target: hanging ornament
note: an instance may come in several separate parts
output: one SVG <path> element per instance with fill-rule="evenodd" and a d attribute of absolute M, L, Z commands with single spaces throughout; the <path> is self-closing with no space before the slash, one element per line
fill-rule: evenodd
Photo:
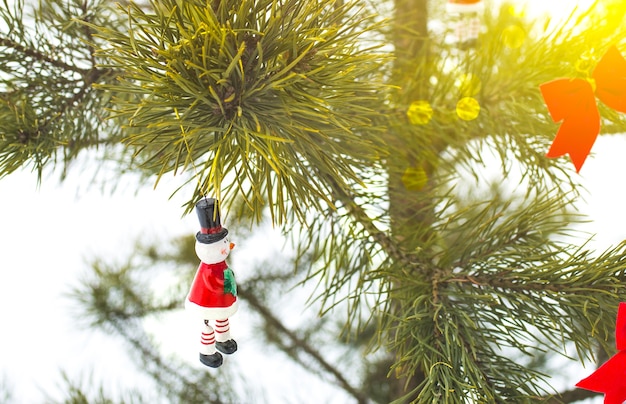
<path fill-rule="evenodd" d="M 576 384 L 577 387 L 605 394 L 604 404 L 623 404 L 626 400 L 626 303 L 622 302 L 619 306 L 617 315 L 615 336 L 618 353 L 612 357 L 588 377 L 582 380 Z"/>
<path fill-rule="evenodd" d="M 483 9 L 483 5 L 482 0 L 447 0 L 446 10 L 449 15 L 455 37 L 455 41 L 460 48 L 465 49 L 470 47 L 474 47 L 477 43 L 481 26 L 480 13 Z"/>
<path fill-rule="evenodd" d="M 200 320 L 201 332 L 199 356 L 200 360 L 204 365 L 214 368 L 221 366 L 223 362 L 222 354 L 233 354 L 237 349 L 237 344 L 231 337 L 230 332 L 229 319 L 237 310 L 237 289 L 233 271 L 229 269 L 225 261 L 234 246 L 230 241 L 227 228 L 222 227 L 221 222 L 218 201 L 212 198 L 203 198 L 195 206 L 201 229 L 196 235 L 195 251 L 201 262 L 195 276 L 185 303 L 186 309 L 197 314 Z"/>
<path fill-rule="evenodd" d="M 408 167 L 403 174 L 401 180 L 405 188 L 409 191 L 421 191 L 425 187 L 428 182 L 428 176 L 425 170 L 422 165 L 420 165 L 413 167 Z"/>
<path fill-rule="evenodd" d="M 571 78 L 558 79 L 541 85 L 540 89 L 553 121 L 562 123 L 546 156 L 553 158 L 569 154 L 577 172 L 581 169 L 600 131 L 600 116 L 596 103 L 595 96 L 607 106 L 620 112 L 626 113 L 626 61 L 615 46 L 612 46 L 601 59 L 591 75 L 591 79 Z"/>

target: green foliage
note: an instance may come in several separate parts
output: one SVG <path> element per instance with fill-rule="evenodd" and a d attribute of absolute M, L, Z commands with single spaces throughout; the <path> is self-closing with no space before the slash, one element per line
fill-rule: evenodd
<path fill-rule="evenodd" d="M 571 189 L 569 166 L 558 160 L 545 157 L 560 123 L 553 123 L 549 116 L 539 89 L 541 84 L 560 78 L 572 77 L 589 78 L 591 70 L 610 45 L 621 42 L 625 36 L 624 11 L 623 6 L 609 15 L 600 6 L 592 7 L 588 11 L 572 15 L 563 25 L 552 27 L 518 17 L 510 12 L 512 5 L 504 3 L 500 8 L 487 8 L 484 16 L 487 32 L 480 37 L 480 46 L 475 50 L 461 51 L 438 36 L 430 37 L 421 53 L 406 62 L 410 67 L 395 72 L 394 82 L 398 87 L 392 95 L 395 114 L 389 125 L 394 132 L 394 141 L 400 144 L 392 151 L 399 158 L 388 165 L 401 173 L 409 166 L 423 165 L 431 168 L 429 175 L 434 175 L 437 169 L 453 173 L 463 166 L 476 177 L 483 164 L 493 153 L 501 160 L 502 179 L 520 171 L 530 188 L 564 184 L 564 189 Z M 602 133 L 621 132 L 626 124 L 626 117 L 599 103 L 601 115 L 604 119 Z M 410 105 L 416 101 L 428 102 L 433 111 L 432 119 L 424 124 L 412 124 L 406 114 Z M 467 121 L 459 118 L 456 108 L 459 100 L 465 97 L 475 98 L 480 106 L 478 117 Z M 504 38 L 510 27 L 517 27 L 523 34 L 520 46 L 512 48 Z"/>
<path fill-rule="evenodd" d="M 111 21 L 106 2 L 60 1 L 45 2 L 30 21 L 24 14 L 24 5 L 20 0 L 12 7 L 4 0 L 0 10 L 0 66 L 0 160 L 0 177 L 9 174 L 22 166 L 31 165 L 37 171 L 40 179 L 45 165 L 59 161 L 67 164 L 84 148 L 110 142 L 116 128 L 104 122 L 103 108 L 109 98 L 102 92 L 92 88 L 93 83 L 107 80 L 107 72 L 97 69 L 92 47 L 88 43 L 93 42 L 91 29 L 86 26 L 77 24 L 73 19 L 78 18 L 97 24 Z"/>
<path fill-rule="evenodd" d="M 581 247 L 568 226 L 581 219 L 571 212 L 578 191 L 567 161 L 546 159 L 544 155 L 557 128 L 548 118 L 537 86 L 555 78 L 581 76 L 575 67 L 589 52 L 589 37 L 601 44 L 592 54 L 599 57 L 608 45 L 623 35 L 622 17 L 610 19 L 611 31 L 595 27 L 596 15 L 590 12 L 574 19 L 585 36 L 559 28 L 542 36 L 524 21 L 512 17 L 505 6 L 500 13 L 487 17 L 487 30 L 478 49 L 462 53 L 434 37 L 414 60 L 404 61 L 412 67 L 395 73 L 399 89 L 391 95 L 396 109 L 389 126 L 394 130 L 385 172 L 373 168 L 364 181 L 369 187 L 352 189 L 349 195 L 337 188 L 332 194 L 340 209 L 325 212 L 294 237 L 311 279 L 319 280 L 320 298 L 328 310 L 344 303 L 355 325 L 367 326 L 371 321 L 380 321 L 374 347 L 384 347 L 397 355 L 392 371 L 404 380 L 410 391 L 402 400 L 424 403 L 535 402 L 550 396 L 548 376 L 525 359 L 548 352 L 566 355 L 566 345 L 572 344 L 581 360 L 592 357 L 599 344 L 609 350 L 617 304 L 624 296 L 624 244 L 598 255 Z M 505 194 L 486 193 L 473 201 L 468 189 L 481 187 L 488 160 L 495 156 Z M 393 189 L 391 181 L 415 165 L 424 169 L 429 183 L 421 189 Z M 406 114 L 411 102 L 424 99 L 433 107 L 433 116 L 426 124 L 412 124 Z M 482 107 L 478 119 L 467 121 L 457 118 L 456 103 L 463 96 L 474 96 Z M 504 46 L 502 31 L 512 24 L 520 25 L 529 35 L 518 50 Z M 625 131 L 624 116 L 606 114 L 611 130 Z M 459 81 L 469 73 L 480 81 L 472 92 Z M 387 175 L 390 182 L 388 193 L 380 192 L 376 180 Z"/>
<path fill-rule="evenodd" d="M 550 398 L 549 377 L 532 356 L 568 355 L 566 348 L 573 347 L 579 361 L 594 358 L 595 349 L 610 349 L 617 303 L 624 298 L 626 243 L 599 254 L 580 245 L 569 226 L 581 219 L 570 210 L 579 193 L 568 159 L 547 159 L 544 155 L 559 125 L 551 122 L 537 86 L 560 77 L 587 77 L 596 61 L 612 43 L 624 50 L 624 9 L 614 13 L 602 0 L 591 11 L 571 16 L 575 29 L 534 25 L 503 8 L 485 13 L 485 33 L 475 49 L 463 50 L 450 46 L 442 35 L 429 35 L 410 25 L 414 2 L 395 1 L 396 22 L 383 25 L 356 1 L 249 0 L 199 1 L 164 0 L 118 8 L 109 24 L 102 5 L 54 1 L 42 10 L 60 43 L 30 38 L 19 14 L 0 9 L 0 14 L 11 28 L 0 37 L 0 47 L 18 51 L 1 53 L 0 175 L 31 161 L 40 170 L 60 147 L 68 157 L 74 154 L 71 144 L 94 144 L 98 128 L 113 142 L 122 138 L 142 172 L 157 176 L 183 171 L 193 177 L 188 211 L 201 194 L 213 193 L 225 203 L 260 220 L 266 208 L 295 244 L 294 274 L 319 283 L 317 298 L 323 314 L 346 309 L 344 333 L 360 343 L 365 333 L 372 336 L 371 349 L 393 353 L 392 363 L 384 353 L 378 362 L 399 379 L 377 397 L 422 403 L 531 402 Z M 149 339 L 135 320 L 173 309 L 187 279 L 178 278 L 176 291 L 164 297 L 146 296 L 142 270 L 158 261 L 175 267 L 182 260 L 151 248 L 124 265 L 94 264 L 94 277 L 80 294 L 91 321 L 125 337 L 134 349 L 158 365 L 146 369 L 176 400 L 201 402 L 209 376 L 195 377 L 183 366 L 167 365 L 140 342 Z M 312 358 L 328 373 L 333 368 L 297 334 L 278 322 L 257 298 L 269 292 L 247 290 L 245 282 L 239 293 L 273 328 L 265 334 L 294 359 Z M 625 133 L 625 117 L 599 103 L 605 133 Z M 496 161 L 501 188 L 475 195 L 467 190 L 483 186 L 489 160 Z M 457 111 L 459 99 L 471 96 L 481 108 L 475 119 L 464 119 Z M 333 378 L 358 400 L 362 397 L 338 371 Z M 65 59 L 53 58 L 58 47 L 69 50 Z M 418 105 L 419 119 L 407 115 L 411 105 Z M 384 34 L 396 49 L 379 47 Z M 524 36 L 508 41 L 511 30 Z M 112 131 L 102 126 L 106 115 Z"/>
<path fill-rule="evenodd" d="M 567 342 L 574 343 L 580 357 L 590 356 L 596 346 L 596 339 L 606 343 L 612 333 L 616 304 L 624 293 L 623 245 L 609 251 L 599 257 L 593 257 L 591 252 L 575 245 L 554 241 L 554 234 L 563 224 L 549 220 L 568 200 L 553 196 L 533 200 L 507 214 L 502 211 L 505 206 L 490 202 L 475 211 L 459 211 L 447 216 L 446 222 L 436 227 L 450 240 L 442 250 L 425 248 L 431 254 L 421 254 L 419 265 L 411 271 L 400 271 L 392 265 L 386 274 L 398 287 L 391 292 L 393 300 L 404 305 L 396 312 L 389 313 L 383 329 L 391 328 L 395 338 L 391 349 L 399 354 L 395 367 L 411 374 L 417 371 L 427 375 L 419 390 L 418 402 L 429 402 L 438 397 L 445 398 L 445 402 L 470 402 L 474 400 L 490 402 L 533 400 L 549 392 L 538 389 L 538 380 L 547 377 L 510 359 L 510 349 L 532 356 L 534 350 L 564 352 Z"/>
<path fill-rule="evenodd" d="M 610 351 L 617 303 L 624 298 L 625 244 L 598 255 L 578 245 L 568 227 L 582 218 L 569 212 L 573 200 L 559 192 L 473 200 L 439 189 L 440 195 L 423 209 L 437 211 L 438 221 L 428 226 L 413 225 L 415 250 L 409 251 L 390 247 L 394 240 L 376 227 L 384 228 L 384 220 L 372 221 L 374 209 L 367 216 L 354 205 L 351 212 L 340 210 L 333 217 L 330 211 L 294 237 L 300 248 L 299 267 L 310 270 L 310 279 L 318 279 L 324 311 L 347 309 L 349 314 L 348 329 L 363 329 L 378 321 L 374 347 L 384 347 L 397 355 L 391 371 L 407 380 L 421 380 L 407 396 L 407 401 L 459 403 L 482 402 L 535 402 L 551 395 L 547 375 L 527 360 L 544 353 L 563 354 L 573 346 L 580 359 L 591 358 L 598 345 Z M 362 195 L 359 200 L 361 206 L 375 205 L 376 197 L 365 200 Z M 438 191 L 430 190 L 429 199 Z"/>
<path fill-rule="evenodd" d="M 376 22 L 352 1 L 341 6 L 333 0 L 306 2 L 293 0 L 231 1 L 212 2 L 167 0 L 152 3 L 150 13 L 132 3 L 128 8 L 128 26 L 122 31 L 105 26 L 93 28 L 110 44 L 98 53 L 107 60 L 106 68 L 119 70 L 119 84 L 103 86 L 109 90 L 134 96 L 114 99 L 113 116 L 125 120 L 130 130 L 126 139 L 145 168 L 160 175 L 166 172 L 193 168 L 198 184 L 189 205 L 206 193 L 215 194 L 228 201 L 236 194 L 243 195 L 251 211 L 259 212 L 267 203 L 275 221 L 282 222 L 293 214 L 303 220 L 306 209 L 328 200 L 328 176 L 346 187 L 350 183 L 359 181 L 356 170 L 374 163 L 380 143 L 373 128 L 375 118 L 380 112 L 384 56 L 375 52 L 376 45 L 366 45 L 367 33 L 375 34 Z"/>

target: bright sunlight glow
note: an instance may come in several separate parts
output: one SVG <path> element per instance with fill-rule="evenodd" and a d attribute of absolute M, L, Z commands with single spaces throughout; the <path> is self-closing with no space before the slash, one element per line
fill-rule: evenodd
<path fill-rule="evenodd" d="M 518 12 L 526 13 L 531 17 L 547 17 L 551 19 L 553 24 L 561 24 L 569 18 L 573 11 L 577 10 L 577 14 L 586 11 L 598 1 L 596 0 L 525 0 L 522 2 L 515 2 L 519 4 L 519 8 Z"/>

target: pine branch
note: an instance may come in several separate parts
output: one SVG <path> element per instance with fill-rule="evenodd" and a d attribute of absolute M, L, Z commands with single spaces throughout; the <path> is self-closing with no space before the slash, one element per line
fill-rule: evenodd
<path fill-rule="evenodd" d="M 346 208 L 355 221 L 361 225 L 367 232 L 383 249 L 392 259 L 408 268 L 413 267 L 414 263 L 406 252 L 402 249 L 397 241 L 389 234 L 379 229 L 361 205 L 355 201 L 355 197 L 349 194 L 348 190 L 340 185 L 333 177 L 327 175 L 326 180 L 330 187 L 333 202 L 340 202 L 342 206 Z M 324 175 L 318 171 L 317 175 Z"/>
<path fill-rule="evenodd" d="M 297 336 L 294 332 L 290 330 L 276 317 L 272 313 L 264 304 L 251 293 L 247 292 L 245 287 L 238 286 L 238 295 L 249 303 L 253 309 L 257 311 L 264 319 L 270 327 L 279 331 L 287 337 L 295 347 L 308 355 L 318 363 L 323 369 L 331 374 L 336 380 L 340 387 L 356 399 L 359 404 L 366 404 L 369 400 L 359 391 L 353 387 L 349 383 L 338 370 L 325 360 L 323 356 L 303 339 Z"/>
<path fill-rule="evenodd" d="M 557 293 L 565 291 L 572 287 L 566 284 L 548 284 L 544 282 L 533 282 L 526 279 L 522 282 L 504 278 L 511 274 L 511 271 L 504 271 L 500 273 L 492 273 L 481 275 L 465 275 L 453 277 L 442 282 L 443 283 L 466 283 L 478 286 L 487 286 L 498 289 L 504 289 L 514 291 L 552 292 Z M 613 292 L 616 286 L 605 286 L 600 289 L 609 292 Z M 577 287 L 578 292 L 583 294 L 589 292 Z"/>
<path fill-rule="evenodd" d="M 557 395 L 551 395 L 544 398 L 541 402 L 548 404 L 564 404 L 577 402 L 583 400 L 594 397 L 596 397 L 600 394 L 589 390 L 576 388 L 576 389 L 569 390 L 562 392 Z"/>
<path fill-rule="evenodd" d="M 5 37 L 0 36 L 0 45 L 14 50 L 43 64 L 48 64 L 55 67 L 69 72 L 73 72 L 85 76 L 92 70 L 90 69 L 85 69 L 77 67 L 78 66 L 68 64 L 60 60 L 51 57 L 35 49 L 25 46 Z"/>
<path fill-rule="evenodd" d="M 274 1 L 221 1 L 215 10 L 208 4 L 167 0 L 148 12 L 132 4 L 127 10 L 129 25 L 124 31 L 95 26 L 101 39 L 109 42 L 99 52 L 109 66 L 125 71 L 118 83 L 105 86 L 110 90 L 137 96 L 114 100 L 113 116 L 127 122 L 132 129 L 126 140 L 136 151 L 143 168 L 158 175 L 197 166 L 198 185 L 188 207 L 203 194 L 213 192 L 224 201 L 235 192 L 252 196 L 248 201 L 253 211 L 269 207 L 274 223 L 284 223 L 291 214 L 306 223 L 306 211 L 312 208 L 319 210 L 327 203 L 326 186 L 319 178 L 309 173 L 314 165 L 341 182 L 355 181 L 358 168 L 371 164 L 370 158 L 381 145 L 372 118 L 377 116 L 384 85 L 382 81 L 387 54 L 375 52 L 380 45 L 371 38 L 381 24 L 366 12 L 354 12 L 359 2 L 346 2 L 339 8 L 334 0 L 318 2 L 284 1 L 279 8 Z M 355 145 L 372 152 L 365 155 L 353 152 Z M 359 46 L 359 40 L 367 36 L 368 46 Z M 236 172 L 237 181 L 222 181 Z"/>
<path fill-rule="evenodd" d="M 109 17 L 106 4 L 95 2 L 72 2 L 61 4 L 42 2 L 33 10 L 35 17 L 34 26 L 26 28 L 21 22 L 19 10 L 12 14 L 6 9 L 0 13 L 12 29 L 7 33 L 0 33 L 0 49 L 6 49 L 0 56 L 3 61 L 1 83 L 4 92 L 0 93 L 0 120 L 4 121 L 0 132 L 0 177 L 7 175 L 31 163 L 41 182 L 44 166 L 63 161 L 62 179 L 69 164 L 83 149 L 104 144 L 109 145 L 120 142 L 121 128 L 104 119 L 107 114 L 105 107 L 111 95 L 105 93 L 93 85 L 113 81 L 116 71 L 98 67 L 94 49 L 94 40 L 92 28 L 86 24 L 79 24 L 75 19 L 77 15 L 86 20 L 106 20 L 114 25 L 115 21 Z"/>
<path fill-rule="evenodd" d="M 81 29 L 84 36 L 88 45 L 89 53 L 89 59 L 92 69 L 97 67 L 96 53 L 94 37 L 94 32 L 90 25 L 94 22 L 88 17 L 87 17 L 89 9 L 88 8 L 88 2 L 84 1 L 80 6 L 82 13 L 83 17 L 81 21 Z"/>
<path fill-rule="evenodd" d="M 38 126 L 38 136 L 44 135 L 48 134 L 50 128 L 57 122 L 65 118 L 71 109 L 75 107 L 79 104 L 94 91 L 93 86 L 108 72 L 94 67 L 92 69 L 84 71 L 82 75 L 82 84 L 78 89 L 71 97 L 67 97 L 64 102 L 57 106 L 58 108 L 52 115 L 42 119 L 42 123 Z M 88 145 L 98 144 L 100 143 L 97 139 L 96 142 L 87 142 Z"/>

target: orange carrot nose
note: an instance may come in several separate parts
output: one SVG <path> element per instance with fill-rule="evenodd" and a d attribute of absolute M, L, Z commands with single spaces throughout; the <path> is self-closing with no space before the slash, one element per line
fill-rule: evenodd
<path fill-rule="evenodd" d="M 235 244 L 231 242 L 230 245 L 230 249 L 232 250 L 235 246 Z"/>

